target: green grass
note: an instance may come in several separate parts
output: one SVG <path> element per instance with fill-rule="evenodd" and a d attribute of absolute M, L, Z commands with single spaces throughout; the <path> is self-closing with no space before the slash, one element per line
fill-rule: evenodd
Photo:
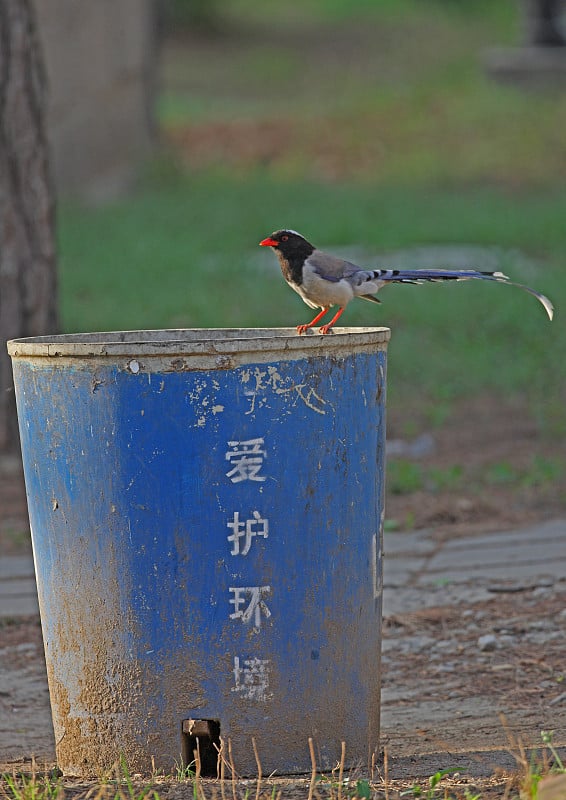
<path fill-rule="evenodd" d="M 521 489 L 553 487 L 555 483 L 564 473 L 566 462 L 556 459 L 550 459 L 534 454 L 529 463 L 521 468 L 506 461 L 495 461 L 484 466 L 481 470 L 469 468 L 464 464 L 454 464 L 447 467 L 435 467 L 401 458 L 392 458 L 387 463 L 387 477 L 388 491 L 393 494 L 408 495 L 417 491 L 438 492 L 448 490 L 454 492 L 465 491 L 481 495 L 489 486 L 513 486 Z"/>
<path fill-rule="evenodd" d="M 180 36 L 164 53 L 160 113 L 166 132 L 184 143 L 184 155 L 192 169 L 224 162 L 244 172 L 257 163 L 277 177 L 333 180 L 354 178 L 360 181 L 402 184 L 453 182 L 540 186 L 563 184 L 566 164 L 566 98 L 559 92 L 527 92 L 491 81 L 485 74 L 485 52 L 491 47 L 518 43 L 521 37 L 519 8 L 512 0 L 461 2 L 457 0 L 354 0 L 313 0 L 285 3 L 234 0 L 218 6 L 226 9 L 223 32 L 213 39 Z"/>
<path fill-rule="evenodd" d="M 60 215 L 61 288 L 63 324 L 66 331 L 176 327 L 291 326 L 308 320 L 311 312 L 284 283 L 273 255 L 258 247 L 259 240 L 280 225 L 297 228 L 319 245 L 358 256 L 360 245 L 368 255 L 364 263 L 376 263 L 381 254 L 416 245 L 470 243 L 498 247 L 504 270 L 514 279 L 530 284 L 549 295 L 558 309 L 555 321 L 550 323 L 536 300 L 515 288 L 489 284 L 470 284 L 392 287 L 382 292 L 382 307 L 355 301 L 342 318 L 347 325 L 387 325 L 394 331 L 390 349 L 390 402 L 399 403 L 403 396 L 419 394 L 436 400 L 430 415 L 464 394 L 487 390 L 501 393 L 520 392 L 561 409 L 560 396 L 566 385 L 563 357 L 566 336 L 560 313 L 566 304 L 566 289 L 563 277 L 566 260 L 566 191 L 510 193 L 494 189 L 457 190 L 373 187 L 351 183 L 329 187 L 310 182 L 280 181 L 256 174 L 245 179 L 227 175 L 201 175 L 151 183 L 132 198 L 95 210 L 64 208 Z M 531 259 L 525 268 L 525 252 Z"/>
<path fill-rule="evenodd" d="M 175 143 L 176 153 L 155 160 L 135 196 L 94 211 L 65 205 L 60 212 L 61 296 L 63 326 L 68 331 L 135 328 L 292 325 L 310 320 L 310 312 L 284 284 L 272 254 L 259 249 L 258 240 L 279 226 L 295 227 L 320 246 L 336 248 L 369 265 L 386 264 L 385 254 L 404 249 L 410 266 L 413 246 L 462 244 L 496 248 L 498 268 L 548 294 L 557 306 L 556 321 L 551 325 L 534 299 L 508 286 L 461 284 L 455 286 L 393 287 L 383 292 L 381 308 L 353 302 L 343 318 L 346 325 L 389 325 L 394 332 L 390 348 L 389 405 L 399 417 L 404 409 L 420 406 L 429 425 L 441 424 L 461 396 L 487 391 L 502 396 L 520 393 L 529 401 L 541 427 L 557 435 L 566 434 L 563 411 L 566 375 L 563 365 L 566 337 L 561 315 L 565 306 L 566 226 L 566 138 L 566 98 L 555 92 L 525 92 L 491 82 L 484 73 L 482 52 L 491 45 L 517 42 L 520 35 L 517 5 L 513 0 L 467 2 L 440 0 L 305 0 L 281 4 L 273 0 L 227 0 L 216 7 L 225 13 L 214 37 L 182 33 L 165 48 L 161 81 L 160 116 L 165 134 Z"/>

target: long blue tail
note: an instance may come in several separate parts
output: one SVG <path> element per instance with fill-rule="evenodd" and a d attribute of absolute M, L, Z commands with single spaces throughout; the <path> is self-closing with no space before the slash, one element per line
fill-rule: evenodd
<path fill-rule="evenodd" d="M 501 272 L 486 272 L 474 270 L 423 269 L 415 270 L 384 269 L 375 271 L 376 276 L 381 280 L 396 282 L 420 284 L 419 283 L 452 280 L 457 281 L 475 279 L 490 280 L 500 282 L 509 282 L 508 277 Z"/>
<path fill-rule="evenodd" d="M 426 282 L 449 281 L 459 281 L 477 279 L 498 282 L 518 287 L 536 297 L 543 306 L 550 320 L 553 318 L 554 308 L 550 300 L 544 295 L 524 285 L 511 281 L 503 272 L 486 272 L 474 270 L 445 270 L 441 269 L 435 270 L 427 269 L 411 270 L 383 269 L 375 271 L 375 278 L 383 282 L 421 284 Z"/>

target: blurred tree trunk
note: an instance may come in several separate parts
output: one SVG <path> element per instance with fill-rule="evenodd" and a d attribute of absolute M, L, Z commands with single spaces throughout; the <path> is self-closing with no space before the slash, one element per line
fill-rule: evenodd
<path fill-rule="evenodd" d="M 54 333 L 57 323 L 56 298 L 56 273 L 54 196 L 50 177 L 46 128 L 47 86 L 32 0 L 0 0 L 0 451 L 15 450 L 18 440 L 10 360 L 6 352 L 6 339 L 17 337 Z"/>
<path fill-rule="evenodd" d="M 525 0 L 526 29 L 527 43 L 532 45 L 545 47 L 552 46 L 566 46 L 566 40 L 560 28 L 560 21 L 563 8 L 563 0 Z"/>

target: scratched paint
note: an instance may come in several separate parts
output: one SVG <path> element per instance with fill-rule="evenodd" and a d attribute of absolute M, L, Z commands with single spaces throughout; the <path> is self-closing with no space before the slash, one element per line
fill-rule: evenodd
<path fill-rule="evenodd" d="M 348 763 L 364 762 L 378 749 L 386 350 L 388 332 L 383 329 L 340 329 L 335 335 L 299 337 L 286 330 L 141 332 L 56 337 L 11 343 L 21 436 L 58 761 L 65 773 L 96 775 L 124 752 L 133 771 L 174 768 L 181 751 L 181 726 L 184 719 L 218 719 L 222 738 L 231 740 L 236 767 L 244 775 L 257 770 L 250 737 L 256 737 L 264 770 L 286 773 L 309 770 L 308 736 L 314 736 L 320 768 L 331 768 L 340 756 L 340 742 L 347 741 Z"/>

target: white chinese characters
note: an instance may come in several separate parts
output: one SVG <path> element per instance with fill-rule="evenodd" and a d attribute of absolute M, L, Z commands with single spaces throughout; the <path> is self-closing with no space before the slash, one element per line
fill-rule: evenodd
<path fill-rule="evenodd" d="M 232 468 L 226 475 L 233 483 L 239 483 L 246 480 L 262 482 L 266 480 L 265 476 L 260 474 L 264 459 L 268 454 L 262 447 L 264 444 L 264 438 L 257 438 L 244 441 L 229 441 L 228 444 L 231 449 L 226 452 L 225 457 L 231 464 Z"/>
<path fill-rule="evenodd" d="M 255 496 L 256 491 L 261 493 L 263 489 L 261 485 L 266 479 L 263 469 L 267 451 L 263 437 L 227 441 L 225 459 L 231 467 L 225 474 L 231 483 L 243 487 L 237 490 L 242 499 Z M 255 634 L 260 634 L 264 622 L 272 617 L 267 601 L 272 592 L 270 585 L 244 585 L 228 587 L 230 611 L 229 618 L 237 625 L 239 621 Z M 245 654 L 233 655 L 233 684 L 230 690 L 244 700 L 264 702 L 273 696 L 269 689 L 269 660 L 254 652 Z M 252 510 L 234 510 L 226 521 L 226 526 L 230 532 L 226 537 L 232 557 L 246 557 L 259 539 L 268 540 L 270 531 L 269 519 L 256 508 Z M 240 569 L 235 569 L 232 573 L 233 579 L 240 577 L 242 583 L 262 583 L 255 578 L 243 577 L 249 573 L 242 564 Z M 254 637 L 254 651 L 259 647 L 259 639 Z M 250 641 L 246 633 L 245 641 Z"/>
<path fill-rule="evenodd" d="M 265 659 L 253 658 L 241 660 L 239 656 L 235 656 L 233 672 L 234 676 L 234 685 L 231 690 L 239 694 L 246 699 L 264 701 L 273 695 L 268 692 L 269 684 L 269 661 Z"/>
<path fill-rule="evenodd" d="M 232 534 L 227 537 L 227 540 L 232 543 L 231 556 L 239 555 L 246 556 L 249 552 L 254 538 L 259 537 L 268 538 L 269 528 L 269 523 L 267 519 L 262 518 L 260 513 L 255 509 L 252 513 L 252 517 L 245 520 L 240 520 L 240 515 L 238 511 L 234 512 L 232 520 L 227 523 L 227 527 L 233 530 Z"/>
<path fill-rule="evenodd" d="M 253 620 L 254 626 L 258 631 L 261 627 L 262 615 L 267 619 L 271 617 L 271 613 L 263 598 L 271 592 L 271 586 L 255 586 L 253 587 L 230 587 L 228 591 L 234 595 L 229 601 L 234 607 L 234 611 L 230 615 L 230 619 L 241 619 L 243 623 L 247 623 Z"/>

